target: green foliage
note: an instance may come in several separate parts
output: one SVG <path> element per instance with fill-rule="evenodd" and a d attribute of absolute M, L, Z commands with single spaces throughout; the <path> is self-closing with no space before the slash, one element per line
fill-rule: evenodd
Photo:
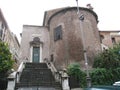
<path fill-rule="evenodd" d="M 90 74 L 90 75 L 92 79 L 92 84 L 95 85 L 111 85 L 115 82 L 120 80 L 120 68 L 112 69 L 109 70 L 104 68 L 97 68 L 93 70 L 92 70 Z"/>
<path fill-rule="evenodd" d="M 104 68 L 96 68 L 98 69 L 94 69 L 90 74 L 92 79 L 92 84 L 95 85 L 107 85 L 111 84 L 111 79 L 112 75 Z"/>
<path fill-rule="evenodd" d="M 112 72 L 109 72 L 113 74 L 112 81 L 115 82 L 120 80 L 120 67 L 117 68 L 109 71 L 111 71 Z"/>
<path fill-rule="evenodd" d="M 78 63 L 74 63 L 69 65 L 67 71 L 68 69 L 68 73 L 69 75 L 73 75 L 77 77 L 78 77 L 80 72 L 80 65 Z"/>
<path fill-rule="evenodd" d="M 13 64 L 12 56 L 10 52 L 7 44 L 1 41 L 0 42 L 0 73 L 5 73 L 12 68 Z"/>
<path fill-rule="evenodd" d="M 118 67 L 120 67 L 120 44 L 115 45 L 114 47 L 107 50 L 104 50 L 103 52 L 96 56 L 94 61 L 93 68 L 103 68 L 110 69 L 114 69 Z"/>
<path fill-rule="evenodd" d="M 72 76 L 78 79 L 79 83 L 81 87 L 85 87 L 86 85 L 86 74 L 80 69 L 80 65 L 77 63 L 72 63 L 74 64 L 70 64 L 67 69 L 68 75 L 71 76 Z"/>
<path fill-rule="evenodd" d="M 112 85 L 115 81 L 119 81 L 120 79 L 120 67 L 119 69 L 120 65 L 120 44 L 117 44 L 113 46 L 114 47 L 107 50 L 105 50 L 101 53 L 95 57 L 94 61 L 93 68 L 96 68 L 91 72 L 90 76 L 91 75 L 92 80 L 92 84 L 95 85 Z"/>

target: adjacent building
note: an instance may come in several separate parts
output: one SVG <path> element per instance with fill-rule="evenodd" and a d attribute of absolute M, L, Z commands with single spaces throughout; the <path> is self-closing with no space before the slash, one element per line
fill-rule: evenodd
<path fill-rule="evenodd" d="M 20 45 L 18 40 L 15 34 L 11 32 L 7 23 L 1 10 L 0 8 L 0 40 L 8 44 L 11 54 L 12 52 L 13 58 L 14 59 L 16 63 L 15 62 L 15 67 L 18 67 L 19 57 L 19 53 Z"/>
<path fill-rule="evenodd" d="M 103 47 L 101 48 L 106 49 L 110 47 L 113 47 L 115 44 L 120 43 L 120 30 L 100 30 L 99 33 L 100 31 L 101 42 Z"/>

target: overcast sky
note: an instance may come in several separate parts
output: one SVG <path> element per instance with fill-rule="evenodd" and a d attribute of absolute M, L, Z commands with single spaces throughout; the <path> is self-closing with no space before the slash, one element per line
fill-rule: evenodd
<path fill-rule="evenodd" d="M 40 25 L 41 27 L 43 20 L 44 12 L 48 10 L 58 8 L 71 6 L 76 6 L 76 0 L 0 0 L 0 8 L 1 8 L 5 18 L 9 26 L 10 30 L 18 36 L 18 38 L 20 38 L 18 34 L 22 32 L 22 28 L 23 24 L 32 25 Z M 120 23 L 119 25 L 120 17 L 120 0 L 78 0 L 79 2 L 79 6 L 84 7 L 89 3 L 93 6 L 95 12 L 97 13 L 99 22 L 98 24 L 98 28 L 101 30 L 120 30 Z"/>

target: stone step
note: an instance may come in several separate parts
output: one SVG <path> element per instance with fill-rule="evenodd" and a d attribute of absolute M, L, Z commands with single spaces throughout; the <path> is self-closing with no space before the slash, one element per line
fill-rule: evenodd
<path fill-rule="evenodd" d="M 27 62 L 25 66 L 25 68 L 48 68 L 46 63 L 29 63 Z"/>
<path fill-rule="evenodd" d="M 47 82 L 52 83 L 53 81 L 53 79 L 41 78 L 35 78 L 31 79 L 31 77 L 28 81 L 28 79 L 21 79 L 20 82 L 22 83 L 27 82 L 36 83 L 34 84 Z"/>
<path fill-rule="evenodd" d="M 45 87 L 49 88 L 52 87 L 56 89 L 54 90 L 61 90 L 61 85 L 58 83 L 51 83 L 53 84 L 49 83 L 40 83 L 36 84 L 32 83 L 17 83 L 16 86 L 16 88 L 24 88 L 28 87 L 26 88 L 33 87 Z"/>
<path fill-rule="evenodd" d="M 32 74 L 30 75 L 38 74 L 43 75 L 47 75 L 48 73 L 48 75 L 52 74 L 51 70 L 49 69 L 24 69 L 22 73 L 22 74 L 27 75 Z"/>
<path fill-rule="evenodd" d="M 51 71 L 49 70 L 51 69 L 24 69 L 21 76 L 20 81 L 21 82 L 26 82 L 30 81 L 28 82 L 32 81 L 30 82 L 44 81 L 45 83 L 45 81 L 50 82 L 54 80 L 54 78 Z M 37 80 L 38 81 L 36 81 L 36 80 Z"/>
<path fill-rule="evenodd" d="M 17 83 L 15 84 L 15 88 L 19 88 L 32 87 L 51 87 L 56 88 L 53 90 L 61 90 L 61 84 L 57 82 L 55 82 L 55 80 L 50 69 L 48 69 L 47 64 L 43 63 L 26 63 L 25 67 L 22 72 L 19 83 Z"/>
<path fill-rule="evenodd" d="M 44 86 L 57 87 L 61 87 L 60 83 L 58 82 L 48 83 L 50 82 L 38 83 L 37 84 L 29 82 L 25 83 L 20 83 L 22 82 L 15 84 L 20 87 L 28 87 L 33 86 L 31 87 L 36 86 Z"/>
<path fill-rule="evenodd" d="M 16 90 L 62 90 L 60 88 L 48 87 L 49 88 L 45 87 L 29 87 L 25 88 L 20 88 Z"/>

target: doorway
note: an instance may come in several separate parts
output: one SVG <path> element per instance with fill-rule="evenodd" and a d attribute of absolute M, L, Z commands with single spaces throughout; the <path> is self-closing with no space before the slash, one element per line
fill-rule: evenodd
<path fill-rule="evenodd" d="M 33 47 L 33 53 L 32 58 L 33 56 L 32 61 L 34 63 L 39 63 L 40 61 L 40 47 Z"/>

